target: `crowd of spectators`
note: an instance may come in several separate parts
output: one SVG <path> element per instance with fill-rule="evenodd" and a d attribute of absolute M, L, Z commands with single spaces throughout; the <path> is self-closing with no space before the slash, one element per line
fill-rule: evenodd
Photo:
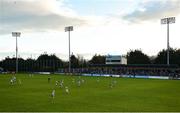
<path fill-rule="evenodd" d="M 145 76 L 166 76 L 175 78 L 179 78 L 180 76 L 180 68 L 146 68 L 140 67 L 142 68 L 132 67 L 134 68 L 130 67 L 122 67 L 124 68 L 120 67 L 91 67 L 87 68 L 79 68 L 71 69 L 71 73 L 75 73 L 79 74 L 83 73 L 90 74 L 106 74 L 123 75 L 130 75 L 137 76 L 135 75 L 142 76 L 140 75 Z M 70 71 L 67 69 L 61 69 L 60 72 L 63 73 L 67 73 Z"/>

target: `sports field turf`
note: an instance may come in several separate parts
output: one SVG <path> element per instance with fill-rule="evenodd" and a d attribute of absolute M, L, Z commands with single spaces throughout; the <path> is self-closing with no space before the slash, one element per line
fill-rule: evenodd
<path fill-rule="evenodd" d="M 85 77 L 71 76 L 55 75 L 51 75 L 51 81 L 52 82 L 48 83 L 48 75 L 34 75 L 33 77 L 29 77 L 28 74 L 21 74 L 17 75 L 17 81 L 19 78 L 22 82 L 22 84 L 10 85 L 10 80 L 12 77 L 12 75 L 0 75 L 0 111 L 30 111 L 57 111 L 77 111 L 75 112 L 85 111 L 89 112 L 94 111 L 102 111 L 100 112 L 109 111 L 170 111 L 180 111 L 180 81 L 176 80 L 165 80 L 145 79 L 121 78 L 101 77 Z M 64 86 L 68 86 L 70 93 L 68 94 L 65 93 L 65 89 L 55 85 L 55 81 L 64 79 Z M 52 103 L 52 98 L 49 97 L 53 89 L 56 89 L 54 103 Z M 80 88 L 77 84 L 78 79 L 86 81 L 80 85 Z M 111 88 L 110 86 L 113 82 L 113 87 Z M 73 83 L 73 79 L 76 81 Z M 100 79 L 98 83 L 98 78 Z"/>

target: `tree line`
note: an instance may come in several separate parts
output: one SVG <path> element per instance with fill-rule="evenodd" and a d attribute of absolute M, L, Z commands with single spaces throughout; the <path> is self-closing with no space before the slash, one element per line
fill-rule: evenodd
<path fill-rule="evenodd" d="M 127 53 L 127 60 L 128 64 L 167 64 L 167 50 L 163 50 L 158 53 L 157 56 L 153 57 L 151 55 L 151 57 L 146 54 L 145 54 L 140 50 L 133 50 L 135 51 L 131 51 Z M 170 58 L 169 57 L 170 64 L 174 64 L 173 65 L 175 64 L 180 66 L 180 49 L 172 49 L 172 48 L 169 50 L 169 54 Z"/>
<path fill-rule="evenodd" d="M 32 71 L 39 72 L 39 71 L 46 72 L 54 72 L 59 70 L 57 69 L 63 69 L 68 68 L 68 61 L 64 61 L 55 55 L 41 54 L 37 59 L 27 58 L 29 59 L 18 58 L 18 64 L 19 71 L 24 72 L 34 72 Z M 167 62 L 167 51 L 165 50 L 160 51 L 157 55 L 156 57 L 151 57 L 144 53 L 140 50 L 130 50 L 127 54 L 126 56 L 128 65 L 129 64 L 166 64 Z M 104 55 L 99 55 L 95 54 L 90 60 L 87 60 L 80 56 L 71 55 L 71 67 L 74 68 L 85 68 L 93 64 L 105 64 L 105 60 L 106 56 Z M 16 58 L 14 58 L 6 57 L 4 60 L 0 61 L 0 67 L 4 69 L 6 71 L 15 71 L 16 63 Z M 171 47 L 170 52 L 170 64 L 176 64 L 180 66 L 180 49 L 172 49 Z"/>

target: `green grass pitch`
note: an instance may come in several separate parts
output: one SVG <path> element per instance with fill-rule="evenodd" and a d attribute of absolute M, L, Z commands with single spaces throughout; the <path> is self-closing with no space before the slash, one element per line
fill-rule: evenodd
<path fill-rule="evenodd" d="M 59 111 L 64 112 L 68 111 L 83 112 L 103 112 L 110 111 L 108 112 L 122 111 L 126 111 L 128 112 L 133 111 L 142 112 L 148 111 L 148 112 L 152 111 L 156 112 L 161 111 L 170 111 L 174 112 L 176 111 L 180 111 L 180 81 L 176 80 L 167 80 L 145 79 L 117 78 L 106 77 L 81 77 L 75 76 L 55 75 L 51 75 L 51 81 L 52 82 L 48 83 L 48 75 L 34 75 L 33 77 L 29 77 L 28 74 L 21 74 L 17 75 L 17 82 L 19 78 L 23 84 L 10 85 L 10 80 L 13 76 L 8 74 L 4 75 L 0 74 L 0 112 L 9 111 L 9 112 L 14 111 L 20 112 L 21 111 L 30 111 L 28 112 L 37 111 L 42 112 L 46 111 L 51 112 L 57 112 Z M 68 86 L 70 93 L 66 95 L 65 88 L 61 88 L 55 85 L 55 81 L 63 80 L 64 78 L 64 86 Z M 52 103 L 52 98 L 49 97 L 53 89 L 56 89 L 54 103 Z M 79 79 L 86 81 L 78 88 L 77 81 Z M 115 81 L 118 83 L 114 83 L 114 85 L 111 89 L 110 84 Z M 73 78 L 75 81 L 73 84 Z M 98 83 L 98 78 L 100 79 Z"/>

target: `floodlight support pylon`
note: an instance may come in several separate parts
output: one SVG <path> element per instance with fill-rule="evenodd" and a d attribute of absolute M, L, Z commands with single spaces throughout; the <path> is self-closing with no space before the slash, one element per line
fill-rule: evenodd
<path fill-rule="evenodd" d="M 71 73 L 71 58 L 70 51 L 71 53 L 70 48 L 70 43 L 71 45 L 70 40 L 70 32 L 73 31 L 73 26 L 67 26 L 69 27 L 65 27 L 65 32 L 68 32 L 69 37 L 68 35 L 69 43 L 69 73 Z"/>
<path fill-rule="evenodd" d="M 22 32 L 12 32 L 12 36 L 15 37 L 16 37 L 16 67 L 15 72 L 18 73 L 18 37 L 20 37 L 21 33 Z"/>
<path fill-rule="evenodd" d="M 165 18 L 161 19 L 161 24 L 167 24 L 167 64 L 169 67 L 170 63 L 170 56 L 169 53 L 170 55 L 170 50 L 169 37 L 169 24 L 171 24 L 175 23 L 175 19 L 176 21 L 175 17 L 168 17 L 170 18 Z"/>
<path fill-rule="evenodd" d="M 18 73 L 18 43 L 17 34 L 16 37 L 16 73 Z"/>
<path fill-rule="evenodd" d="M 170 65 L 169 60 L 170 57 L 168 56 L 170 56 L 169 53 L 170 48 L 169 43 L 169 20 L 167 23 L 167 65 L 169 66 Z"/>
<path fill-rule="evenodd" d="M 69 73 L 71 73 L 71 60 L 70 49 L 71 49 L 70 46 L 70 31 L 68 31 L 69 37 Z"/>

